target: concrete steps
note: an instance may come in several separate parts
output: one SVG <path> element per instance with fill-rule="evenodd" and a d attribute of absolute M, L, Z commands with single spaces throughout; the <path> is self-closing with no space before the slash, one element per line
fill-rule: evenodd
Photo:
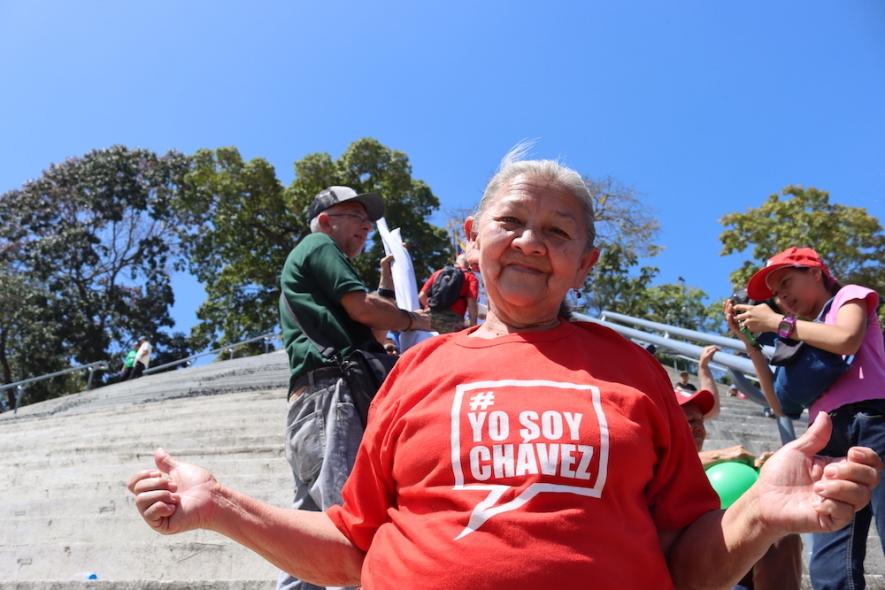
<path fill-rule="evenodd" d="M 242 580 L 245 573 L 250 579 L 264 579 L 272 582 L 276 577 L 276 569 L 262 558 L 243 548 L 233 546 L 221 536 L 200 532 L 183 534 L 178 538 L 159 537 L 148 541 L 126 539 L 122 549 L 119 541 L 60 543 L 48 543 L 23 546 L 13 545 L 0 549 L 0 571 L 12 572 L 14 577 L 37 581 L 50 580 L 65 581 L 80 572 L 93 571 L 99 578 L 115 581 L 152 580 L 218 580 L 227 581 Z"/>
<path fill-rule="evenodd" d="M 284 353 L 271 354 L 153 376 L 23 408 L 15 417 L 7 413 L 0 416 L 0 497 L 0 588 L 224 588 L 248 590 L 273 589 L 278 570 L 258 556 L 214 533 L 199 531 L 168 537 L 157 535 L 139 519 L 125 484 L 133 472 L 152 466 L 152 450 L 161 444 L 174 455 L 209 468 L 220 480 L 270 503 L 287 506 L 291 501 L 291 476 L 282 448 L 288 371 Z M 100 581 L 77 581 L 86 572 L 94 572 Z"/>

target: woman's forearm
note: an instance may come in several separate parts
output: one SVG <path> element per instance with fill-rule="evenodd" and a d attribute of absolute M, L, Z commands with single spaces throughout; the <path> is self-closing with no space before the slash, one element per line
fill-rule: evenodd
<path fill-rule="evenodd" d="M 734 586 L 780 536 L 765 530 L 754 516 L 757 512 L 751 504 L 756 500 L 752 488 L 725 512 L 715 511 L 705 514 L 690 525 L 673 541 L 667 552 L 668 562 L 675 587 L 680 590 L 722 589 Z"/>
<path fill-rule="evenodd" d="M 281 508 L 267 504 L 220 485 L 214 493 L 214 506 L 213 515 L 207 527 L 228 537 L 254 551 L 284 571 L 298 578 L 318 585 L 341 586 L 359 586 L 361 566 L 364 556 L 334 525 L 325 513 Z"/>
<path fill-rule="evenodd" d="M 796 324 L 792 338 L 803 341 L 817 348 L 841 355 L 851 355 L 857 352 L 863 341 L 866 329 L 866 319 L 863 307 L 850 303 L 839 310 L 838 324 L 828 324 L 799 320 Z"/>

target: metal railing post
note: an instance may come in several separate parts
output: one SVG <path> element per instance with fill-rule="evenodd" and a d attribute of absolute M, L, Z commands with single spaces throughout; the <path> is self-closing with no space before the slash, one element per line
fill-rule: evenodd
<path fill-rule="evenodd" d="M 17 416 L 17 411 L 19 407 L 24 394 L 24 386 L 20 385 L 16 385 L 16 391 L 14 407 L 13 414 Z"/>

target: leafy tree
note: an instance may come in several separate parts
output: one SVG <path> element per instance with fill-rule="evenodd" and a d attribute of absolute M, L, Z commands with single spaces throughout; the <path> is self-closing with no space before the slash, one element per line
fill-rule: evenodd
<path fill-rule="evenodd" d="M 59 336 L 62 327 L 48 303 L 51 297 L 47 291 L 24 276 L 7 270 L 0 272 L 0 376 L 4 384 L 12 383 L 30 377 L 67 368 Z M 49 394 L 50 388 L 48 383 L 44 382 L 30 386 L 30 393 L 42 398 Z M 9 388 L 6 392 L 9 407 L 13 407 L 15 392 Z"/>
<path fill-rule="evenodd" d="M 406 154 L 385 147 L 376 140 L 368 138 L 353 142 L 337 161 L 326 153 L 312 153 L 295 163 L 296 178 L 288 188 L 282 188 L 271 165 L 261 158 L 244 161 L 236 149 L 202 150 L 196 153 L 179 206 L 189 223 L 183 237 L 192 271 L 205 286 L 207 298 L 198 311 L 199 322 L 192 336 L 197 344 L 215 347 L 236 342 L 275 330 L 278 323 L 279 274 L 289 252 L 310 230 L 304 212 L 316 194 L 330 185 L 348 185 L 359 192 L 377 191 L 387 203 L 386 218 L 390 227 L 404 227 L 418 277 L 447 259 L 445 232 L 428 224 L 424 219 L 440 204 L 427 185 L 411 177 L 411 168 Z M 369 285 L 377 284 L 377 265 L 383 251 L 378 235 L 372 238 L 368 252 L 357 259 L 355 265 Z"/>
<path fill-rule="evenodd" d="M 885 294 L 885 235 L 879 221 L 864 209 L 830 202 L 829 193 L 812 187 L 807 188 L 791 185 L 783 189 L 780 194 L 773 194 L 758 208 L 751 208 L 745 212 L 726 215 L 720 220 L 726 230 L 719 236 L 723 245 L 722 254 L 745 253 L 749 248 L 751 257 L 730 275 L 734 286 L 744 286 L 751 275 L 762 266 L 771 255 L 793 246 L 810 246 L 819 252 L 841 283 L 858 283 Z"/>
<path fill-rule="evenodd" d="M 407 243 L 417 278 L 427 277 L 433 271 L 452 259 L 453 255 L 444 229 L 429 224 L 425 219 L 439 208 L 439 200 L 425 182 L 412 178 L 412 170 L 407 154 L 388 148 L 373 138 L 363 138 L 352 143 L 336 162 L 327 154 L 312 154 L 295 164 L 296 177 L 287 192 L 295 209 L 304 210 L 320 190 L 331 185 L 349 186 L 358 192 L 377 192 L 385 199 L 386 209 L 385 218 L 390 228 L 403 227 L 403 238 Z M 371 240 L 366 253 L 354 262 L 369 286 L 377 284 L 379 276 L 378 261 L 385 255 L 380 237 L 376 233 Z"/>
<path fill-rule="evenodd" d="M 193 349 L 190 340 L 187 335 L 181 332 L 175 332 L 171 334 L 162 333 L 158 335 L 158 340 L 154 345 L 154 354 L 151 360 L 151 366 L 156 367 L 186 358 L 193 354 Z M 179 367 L 174 366 L 161 370 L 160 372 L 174 370 Z"/>
<path fill-rule="evenodd" d="M 708 307 L 703 301 L 708 297 L 703 290 L 684 286 L 680 284 L 668 283 L 647 288 L 644 294 L 644 311 L 639 315 L 645 319 L 684 328 L 701 331 L 717 331 L 719 327 L 717 318 L 708 316 Z M 722 316 L 720 307 L 719 316 Z"/>
<path fill-rule="evenodd" d="M 648 207 L 642 203 L 636 192 L 611 178 L 597 180 L 586 176 L 584 180 L 593 198 L 597 237 L 597 246 L 601 249 L 600 259 L 588 278 L 583 297 L 578 299 L 576 307 L 592 315 L 600 315 L 605 309 L 636 317 L 697 330 L 719 330 L 719 315 L 712 315 L 704 301 L 708 297 L 704 291 L 679 284 L 650 285 L 659 273 L 658 267 L 648 264 L 640 266 L 640 257 L 653 258 L 663 249 L 656 242 L 660 225 Z"/>
<path fill-rule="evenodd" d="M 647 309 L 647 299 L 646 290 L 659 271 L 655 266 L 643 266 L 638 269 L 638 273 L 631 272 L 638 264 L 638 255 L 630 248 L 615 241 L 608 243 L 600 240 L 599 246 L 601 251 L 599 260 L 588 278 L 587 285 L 584 290 L 585 298 L 584 311 L 594 316 L 598 316 L 605 310 L 642 317 Z"/>
<path fill-rule="evenodd" d="M 592 197 L 597 237 L 597 245 L 601 248 L 616 244 L 623 250 L 631 253 L 637 257 L 653 257 L 661 251 L 662 246 L 655 244 L 660 228 L 659 223 L 648 206 L 644 204 L 634 190 L 609 177 L 599 180 L 585 176 L 584 181 Z M 635 265 L 637 261 L 632 259 L 631 265 Z"/>
<path fill-rule="evenodd" d="M 647 310 L 646 289 L 659 272 L 657 267 L 649 265 L 638 267 L 640 256 L 652 257 L 660 251 L 660 247 L 654 243 L 659 230 L 659 224 L 633 190 L 620 184 L 612 178 L 597 180 L 585 176 L 584 180 L 593 199 L 595 222 L 597 236 L 596 245 L 601 251 L 599 260 L 589 276 L 584 291 L 585 297 L 579 299 L 577 307 L 592 315 L 599 315 L 605 309 L 631 315 L 641 315 Z"/>
<path fill-rule="evenodd" d="M 196 313 L 199 321 L 191 333 L 196 349 L 230 344 L 273 330 L 277 322 L 275 310 L 280 269 L 295 240 L 309 230 L 299 214 L 291 210 L 273 166 L 261 157 L 245 162 L 235 147 L 213 150 L 202 149 L 195 153 L 178 205 L 181 215 L 189 221 L 183 226 L 182 237 L 191 271 L 204 286 L 208 296 Z"/>
<path fill-rule="evenodd" d="M 156 340 L 162 327 L 173 325 L 168 310 L 174 299 L 167 270 L 177 255 L 174 228 L 181 226 L 170 203 L 188 166 L 188 158 L 174 151 L 160 157 L 150 151 L 113 146 L 50 166 L 39 178 L 0 196 L 0 259 L 11 282 L 27 275 L 32 305 L 42 305 L 42 319 L 51 320 L 52 332 L 49 336 L 40 321 L 25 324 L 18 344 L 24 347 L 5 358 L 43 357 L 50 350 L 53 362 L 41 362 L 39 368 L 20 362 L 3 379 L 16 379 L 46 372 L 56 365 L 82 364 L 109 359 L 113 350 L 140 334 Z"/>

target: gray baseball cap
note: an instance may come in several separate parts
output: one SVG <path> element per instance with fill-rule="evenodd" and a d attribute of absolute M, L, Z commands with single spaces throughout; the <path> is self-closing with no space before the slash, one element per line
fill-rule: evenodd
<path fill-rule="evenodd" d="M 332 186 L 318 193 L 307 210 L 308 221 L 312 219 L 320 213 L 333 206 L 348 201 L 355 201 L 361 203 L 365 208 L 370 220 L 375 221 L 383 217 L 385 209 L 384 200 L 377 194 L 372 192 L 359 194 L 351 188 L 340 186 Z"/>

